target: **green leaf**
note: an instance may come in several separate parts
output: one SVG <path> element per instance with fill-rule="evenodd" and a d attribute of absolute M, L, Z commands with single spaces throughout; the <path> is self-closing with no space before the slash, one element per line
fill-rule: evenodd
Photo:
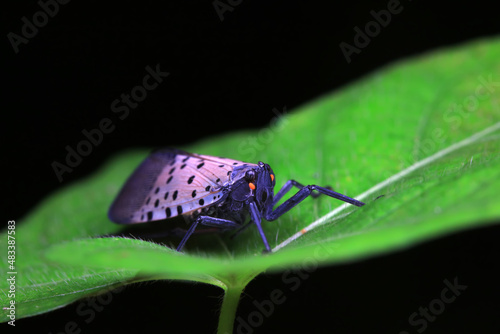
<path fill-rule="evenodd" d="M 126 152 L 114 158 L 92 177 L 53 194 L 16 226 L 17 273 L 16 287 L 17 319 L 45 312 L 106 288 L 149 279 L 179 279 L 203 282 L 221 287 L 226 291 L 221 314 L 219 332 L 230 332 L 240 293 L 249 281 L 262 272 L 296 266 L 314 266 L 352 261 L 408 247 L 433 238 L 495 222 L 500 216 L 500 204 L 496 198 L 500 183 L 500 40 L 483 40 L 417 57 L 385 68 L 347 87 L 275 120 L 267 128 L 213 138 L 183 149 L 194 152 L 254 162 L 260 160 L 269 163 L 275 172 L 278 188 L 291 178 L 306 184 L 330 185 L 337 191 L 365 201 L 367 205 L 357 208 L 327 197 L 309 198 L 275 222 L 264 222 L 264 229 L 274 253 L 262 255 L 263 243 L 255 228 L 249 228 L 233 239 L 230 234 L 195 235 L 189 240 L 183 253 L 178 253 L 167 247 L 147 240 L 100 236 L 117 233 L 124 227 L 111 223 L 106 216 L 108 207 L 124 181 L 150 150 Z M 0 296 L 0 305 L 7 306 L 10 300 L 6 293 Z M 0 247 L 6 249 L 7 234 L 2 233 Z M 1 260 L 7 264 L 7 255 L 3 251 Z M 167 243 L 177 244 L 178 239 L 167 239 Z M 1 320 L 9 320 L 5 309 Z M 1 268 L 3 277 L 7 276 L 7 268 Z M 168 229 L 168 221 L 158 223 Z M 2 291 L 9 289 L 3 281 Z"/>

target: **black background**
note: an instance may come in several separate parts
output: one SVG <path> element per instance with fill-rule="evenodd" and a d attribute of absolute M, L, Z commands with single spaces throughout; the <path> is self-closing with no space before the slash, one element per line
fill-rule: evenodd
<path fill-rule="evenodd" d="M 340 42 L 353 43 L 355 25 L 362 28 L 373 19 L 369 11 L 386 9 L 389 1 L 325 2 L 287 1 L 261 2 L 244 0 L 220 19 L 211 2 L 154 1 L 109 3 L 72 1 L 59 7 L 59 12 L 15 53 L 7 37 L 9 31 L 20 35 L 23 15 L 30 20 L 40 8 L 36 1 L 19 1 L 2 10 L 2 126 L 4 162 L 2 217 L 22 222 L 22 217 L 50 192 L 92 173 L 108 158 L 118 151 L 132 147 L 182 146 L 220 133 L 265 126 L 274 115 L 271 109 L 286 106 L 289 111 L 310 100 L 353 81 L 390 62 L 436 48 L 500 33 L 497 11 L 487 1 L 462 2 L 402 1 L 403 10 L 364 48 L 347 63 L 339 47 Z M 500 228 L 491 227 L 439 239 L 399 253 L 357 263 L 318 269 L 300 281 L 299 289 L 292 292 L 280 273 L 261 275 L 249 285 L 238 310 L 238 315 L 245 319 L 256 309 L 252 302 L 267 299 L 275 288 L 285 291 L 286 300 L 255 332 L 291 332 L 303 327 L 310 332 L 364 333 L 368 332 L 399 333 L 402 329 L 414 334 L 419 327 L 409 326 L 408 316 L 441 295 L 445 279 L 467 285 L 467 290 L 427 327 L 426 333 L 498 332 L 499 293 L 493 269 L 499 249 L 495 238 Z M 75 321 L 83 333 L 114 330 L 124 332 L 213 332 L 216 328 L 220 292 L 217 288 L 198 284 L 163 281 L 132 286 L 113 296 L 112 302 L 89 323 L 75 312 L 79 303 L 50 313 L 18 321 L 15 330 L 34 329 L 38 332 L 63 333 L 67 321 Z M 96 128 L 104 117 L 112 119 L 116 127 L 60 184 L 51 167 L 53 161 L 65 161 L 67 144 L 73 147 L 83 139 L 82 130 Z M 157 64 L 170 75 L 121 121 L 110 108 L 112 102 L 142 82 L 148 65 L 154 68 Z"/>

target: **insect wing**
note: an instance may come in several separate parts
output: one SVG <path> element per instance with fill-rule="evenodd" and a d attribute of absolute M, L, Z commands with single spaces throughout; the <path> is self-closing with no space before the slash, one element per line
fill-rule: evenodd
<path fill-rule="evenodd" d="M 165 219 L 192 212 L 215 203 L 222 198 L 222 187 L 230 181 L 231 174 L 234 168 L 244 164 L 237 160 L 194 154 L 172 149 L 164 149 L 153 153 L 139 166 L 129 178 L 112 205 L 109 212 L 109 218 L 114 222 L 123 224 L 138 223 Z"/>

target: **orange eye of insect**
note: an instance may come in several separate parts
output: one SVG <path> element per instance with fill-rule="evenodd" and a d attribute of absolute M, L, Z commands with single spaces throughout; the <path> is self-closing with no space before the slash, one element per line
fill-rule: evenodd
<path fill-rule="evenodd" d="M 256 186 L 255 188 L 255 184 L 250 182 L 249 185 L 250 189 L 255 190 Z"/>
<path fill-rule="evenodd" d="M 274 175 L 272 174 L 270 174 L 270 177 L 273 182 L 274 180 Z"/>

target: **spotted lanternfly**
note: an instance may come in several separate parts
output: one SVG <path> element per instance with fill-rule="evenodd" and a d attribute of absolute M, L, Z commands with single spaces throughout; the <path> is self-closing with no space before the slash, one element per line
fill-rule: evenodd
<path fill-rule="evenodd" d="M 141 223 L 166 219 L 185 214 L 192 223 L 177 248 L 179 252 L 199 224 L 224 230 L 237 229 L 252 223 L 256 225 L 267 251 L 271 250 L 261 225 L 262 218 L 273 221 L 288 211 L 310 195 L 316 197 L 322 194 L 341 200 L 356 206 L 363 206 L 364 203 L 326 188 L 314 185 L 305 186 L 293 180 L 288 180 L 274 196 L 275 176 L 270 166 L 262 162 L 254 164 L 218 157 L 194 154 L 174 149 L 162 149 L 154 152 L 138 167 L 125 184 L 109 210 L 109 217 L 113 222 L 121 224 Z M 293 186 L 299 188 L 298 192 L 275 209 L 273 209 L 278 202 Z"/>

